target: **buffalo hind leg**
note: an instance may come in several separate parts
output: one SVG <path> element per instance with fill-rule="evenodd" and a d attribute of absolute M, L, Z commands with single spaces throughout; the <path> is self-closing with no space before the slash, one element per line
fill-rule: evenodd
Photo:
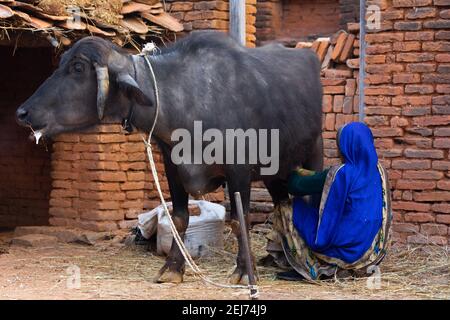
<path fill-rule="evenodd" d="M 318 172 L 323 170 L 324 160 L 323 146 L 323 142 L 322 135 L 319 135 L 311 151 L 310 155 L 303 164 L 303 167 L 306 169 Z M 316 206 L 314 207 L 319 207 L 321 199 L 321 194 L 311 195 L 311 205 Z"/>
<path fill-rule="evenodd" d="M 164 160 L 165 170 L 168 181 L 173 207 L 172 215 L 171 215 L 177 230 L 179 233 L 181 238 L 184 239 L 185 233 L 189 222 L 188 201 L 188 194 L 185 190 L 179 178 L 176 167 L 170 160 L 170 151 L 164 145 L 160 147 L 162 150 Z M 155 282 L 162 282 L 181 283 L 183 280 L 183 276 L 185 269 L 185 260 L 175 240 L 173 240 L 169 254 L 164 265 L 160 270 L 155 278 Z"/>
<path fill-rule="evenodd" d="M 240 192 L 241 198 L 246 224 L 247 233 L 249 228 L 248 216 L 250 201 L 250 188 L 251 182 L 249 170 L 239 170 L 228 174 L 227 175 L 228 189 L 230 200 L 231 209 L 230 214 L 232 231 L 235 235 L 238 241 L 238 253 L 236 261 L 236 267 L 230 278 L 230 283 L 235 284 L 248 284 L 249 280 L 248 275 L 246 271 L 245 256 L 243 249 L 243 245 L 239 220 L 237 213 L 237 210 L 234 193 L 236 192 Z"/>

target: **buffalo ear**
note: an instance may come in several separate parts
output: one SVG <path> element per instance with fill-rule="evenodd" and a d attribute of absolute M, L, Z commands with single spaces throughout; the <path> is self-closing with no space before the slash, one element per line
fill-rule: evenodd
<path fill-rule="evenodd" d="M 128 73 L 122 73 L 117 76 L 117 82 L 119 89 L 124 91 L 126 95 L 132 99 L 137 103 L 141 105 L 149 106 L 153 106 L 154 102 L 153 99 L 146 95 L 141 89 L 138 84 Z"/>

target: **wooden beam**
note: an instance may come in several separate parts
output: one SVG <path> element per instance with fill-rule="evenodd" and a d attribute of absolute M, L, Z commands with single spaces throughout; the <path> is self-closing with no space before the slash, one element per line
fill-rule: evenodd
<path fill-rule="evenodd" d="M 245 47 L 246 41 L 246 15 L 245 0 L 230 0 L 230 10 L 229 8 L 230 21 L 229 25 L 230 35 L 233 39 Z"/>

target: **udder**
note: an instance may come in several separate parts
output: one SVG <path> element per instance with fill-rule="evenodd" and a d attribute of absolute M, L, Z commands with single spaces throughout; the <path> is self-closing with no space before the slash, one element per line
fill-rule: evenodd
<path fill-rule="evenodd" d="M 214 191 L 222 185 L 225 181 L 225 177 L 222 170 L 220 166 L 202 165 L 178 165 L 178 172 L 185 190 L 187 192 L 193 196 L 200 196 L 210 192 Z"/>

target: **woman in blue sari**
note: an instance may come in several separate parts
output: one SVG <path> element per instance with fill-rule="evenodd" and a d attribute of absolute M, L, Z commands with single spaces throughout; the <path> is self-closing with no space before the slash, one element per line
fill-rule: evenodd
<path fill-rule="evenodd" d="M 280 279 L 293 280 L 304 278 L 314 281 L 322 276 L 330 276 L 344 270 L 356 270 L 380 263 L 385 254 L 388 242 L 387 238 L 391 219 L 390 196 L 386 171 L 379 163 L 370 129 L 364 124 L 355 122 L 345 125 L 338 133 L 337 142 L 342 164 L 318 173 L 302 169 L 295 170 L 288 179 L 289 193 L 295 197 L 287 203 L 276 208 L 272 220 L 275 233 L 269 236 L 268 250 L 279 264 L 290 267 L 290 271 L 277 274 Z M 314 206 L 305 201 L 305 195 L 321 194 L 320 207 Z"/>

